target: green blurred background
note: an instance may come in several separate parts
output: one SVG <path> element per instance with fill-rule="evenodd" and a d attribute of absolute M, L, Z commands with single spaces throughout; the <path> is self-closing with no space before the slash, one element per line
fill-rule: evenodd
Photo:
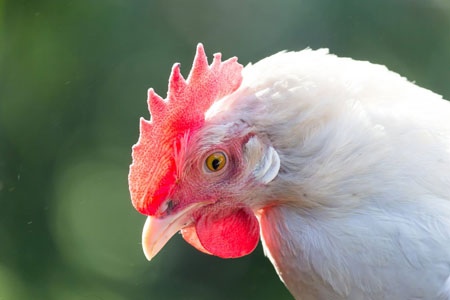
<path fill-rule="evenodd" d="M 163 1 L 97 0 L 0 0 L 0 299 L 291 299 L 260 247 L 251 255 L 240 259 L 224 260 L 200 253 L 176 235 L 150 264 L 141 251 L 140 236 L 145 217 L 134 211 L 129 199 L 127 178 L 131 147 L 138 139 L 138 117 L 147 117 L 146 90 L 152 86 L 164 97 L 171 64 L 181 61 L 183 74 L 188 75 L 197 42 L 203 42 L 209 57 L 220 50 L 225 57 L 238 56 L 241 63 L 253 62 L 283 49 L 295 50 L 326 47 L 336 54 L 383 64 L 425 87 L 450 99 L 450 0 L 384 0 L 380 1 L 294 0 Z"/>

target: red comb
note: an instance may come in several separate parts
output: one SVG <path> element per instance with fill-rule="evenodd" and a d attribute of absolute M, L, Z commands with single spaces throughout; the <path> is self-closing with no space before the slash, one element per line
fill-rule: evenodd
<path fill-rule="evenodd" d="M 221 53 L 215 53 L 213 63 L 209 66 L 202 44 L 199 43 L 191 72 L 186 80 L 181 76 L 179 63 L 173 66 L 169 81 L 168 93 L 166 99 L 163 99 L 155 93 L 153 89 L 149 89 L 148 96 L 148 102 L 151 115 L 151 121 L 140 118 L 140 136 L 137 144 L 133 146 L 133 161 L 131 165 L 128 179 L 132 203 L 139 212 L 148 215 L 154 215 L 161 204 L 167 197 L 175 184 L 176 178 L 175 153 L 177 141 L 187 133 L 192 133 L 203 125 L 205 118 L 205 113 L 215 101 L 233 92 L 240 86 L 242 79 L 241 71 L 242 67 L 235 57 L 221 63 Z"/>

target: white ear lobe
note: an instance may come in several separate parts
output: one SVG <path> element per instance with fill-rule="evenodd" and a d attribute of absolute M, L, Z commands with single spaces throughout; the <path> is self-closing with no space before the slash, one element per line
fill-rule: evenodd
<path fill-rule="evenodd" d="M 253 174 L 257 180 L 258 180 L 262 183 L 266 184 L 272 181 L 277 175 L 279 171 L 280 167 L 280 159 L 277 152 L 273 147 L 269 146 L 266 150 L 264 155 L 262 159 L 253 172 Z"/>
<path fill-rule="evenodd" d="M 252 136 L 244 147 L 244 153 L 246 160 L 248 171 L 252 174 L 255 179 L 261 183 L 266 184 L 272 181 L 277 175 L 279 171 L 280 167 L 280 159 L 278 154 L 274 148 L 270 146 L 266 146 L 262 144 L 256 136 Z"/>

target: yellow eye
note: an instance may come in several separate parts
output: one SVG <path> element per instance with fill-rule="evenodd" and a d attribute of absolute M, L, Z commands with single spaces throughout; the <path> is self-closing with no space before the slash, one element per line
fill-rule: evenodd
<path fill-rule="evenodd" d="M 224 153 L 222 152 L 215 152 L 208 156 L 205 163 L 206 163 L 206 167 L 209 168 L 207 169 L 213 172 L 216 172 L 220 170 L 225 166 L 226 162 L 226 157 Z"/>

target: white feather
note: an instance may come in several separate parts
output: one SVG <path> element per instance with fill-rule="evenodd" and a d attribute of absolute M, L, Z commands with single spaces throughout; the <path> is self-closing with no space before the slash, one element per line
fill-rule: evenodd
<path fill-rule="evenodd" d="M 329 55 L 327 50 L 308 50 L 298 52 L 282 52 L 247 67 L 243 70 L 244 81 L 236 92 L 213 105 L 207 116 L 223 124 L 236 123 L 243 120 L 257 136 L 267 138 L 279 158 L 280 167 L 275 178 L 266 171 L 264 162 L 258 170 L 274 180 L 267 180 L 256 171 L 255 176 L 268 183 L 256 194 L 260 203 L 272 201 L 274 205 L 259 212 L 264 248 L 281 277 L 296 299 L 445 299 L 443 295 L 449 295 L 450 253 L 450 104 L 440 96 L 413 84 L 383 66 Z M 264 206 L 256 204 L 253 198 L 249 203 L 257 210 Z"/>
<path fill-rule="evenodd" d="M 441 290 L 440 295 L 441 299 L 444 300 L 450 300 L 450 275 L 445 282 L 445 283 Z"/>

